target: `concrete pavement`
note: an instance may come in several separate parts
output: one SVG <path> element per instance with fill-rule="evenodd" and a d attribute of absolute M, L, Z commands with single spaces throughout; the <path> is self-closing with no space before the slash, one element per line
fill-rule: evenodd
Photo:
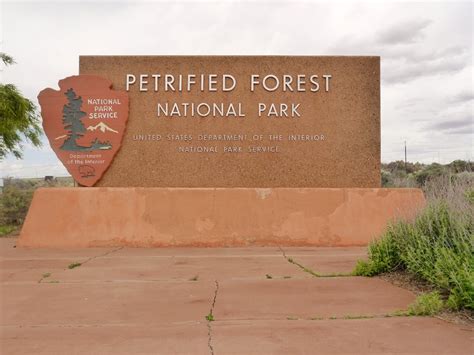
<path fill-rule="evenodd" d="M 396 311 L 404 309 L 416 298 L 411 292 L 394 286 L 380 279 L 344 276 L 336 277 L 315 277 L 288 259 L 321 274 L 351 272 L 357 259 L 366 257 L 365 248 L 173 248 L 158 249 L 102 248 L 58 250 L 13 248 L 16 239 L 4 238 L 0 240 L 0 287 L 1 307 L 0 322 L 1 354 L 271 354 L 471 354 L 473 350 L 472 328 L 432 318 L 410 317 L 384 317 Z M 67 267 L 74 263 L 82 264 L 72 269 Z"/>

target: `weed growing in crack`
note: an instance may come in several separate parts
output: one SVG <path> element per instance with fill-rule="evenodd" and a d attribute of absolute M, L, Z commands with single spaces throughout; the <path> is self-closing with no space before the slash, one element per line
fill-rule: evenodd
<path fill-rule="evenodd" d="M 41 278 L 39 279 L 38 283 L 42 283 L 44 280 L 45 279 L 51 276 L 51 273 L 49 272 L 45 273 L 43 273 Z"/>
<path fill-rule="evenodd" d="M 83 264 L 79 263 L 75 262 L 77 263 L 70 263 L 72 264 L 68 265 L 68 269 L 73 269 L 82 265 Z"/>
<path fill-rule="evenodd" d="M 198 281 L 199 276 L 197 275 L 189 279 L 189 281 Z"/>
<path fill-rule="evenodd" d="M 354 276 L 353 272 L 335 272 L 337 273 L 321 274 L 320 275 L 319 277 L 345 277 Z"/>
<path fill-rule="evenodd" d="M 371 315 L 346 315 L 342 318 L 346 320 L 363 319 L 368 319 L 375 318 L 375 316 Z"/>
<path fill-rule="evenodd" d="M 352 272 L 347 273 L 343 272 L 324 274 L 319 273 L 312 270 L 299 263 L 292 258 L 288 256 L 287 261 L 297 266 L 305 272 L 310 274 L 315 277 L 343 277 L 354 276 L 354 273 Z"/>
<path fill-rule="evenodd" d="M 209 322 L 211 322 L 215 320 L 213 313 L 217 297 L 218 290 L 219 288 L 219 284 L 217 280 L 215 280 L 216 290 L 215 288 L 214 297 L 211 306 L 211 308 L 208 315 L 205 316 L 205 319 Z M 209 330 L 209 338 L 211 329 L 210 328 L 210 324 L 208 324 Z M 209 345 L 211 349 L 213 348 Z"/>
<path fill-rule="evenodd" d="M 404 310 L 399 310 L 394 312 L 393 312 L 389 314 L 384 315 L 384 317 L 388 318 L 395 317 L 404 317 L 409 316 L 408 311 Z"/>
<path fill-rule="evenodd" d="M 285 319 L 290 320 L 298 320 L 298 317 L 290 316 L 289 316 Z"/>
<path fill-rule="evenodd" d="M 303 269 L 303 271 L 304 271 L 316 277 L 321 277 L 321 275 L 317 273 L 312 270 L 307 268 L 308 267 L 303 267 L 303 266 L 297 263 L 294 263 Z"/>
<path fill-rule="evenodd" d="M 273 277 L 269 274 L 267 274 L 265 275 L 267 279 L 272 279 Z"/>
<path fill-rule="evenodd" d="M 383 318 L 402 317 L 425 316 L 433 316 L 438 314 L 444 310 L 446 306 L 442 300 L 438 292 L 432 292 L 430 293 L 421 294 L 412 304 L 410 304 L 406 310 L 399 310 L 391 313 L 370 315 L 366 314 L 354 315 L 332 316 L 328 318 L 315 316 L 316 317 L 310 317 L 309 320 L 349 320 L 366 319 Z M 286 319 L 293 320 L 291 316 Z"/>
<path fill-rule="evenodd" d="M 292 277 L 290 276 L 283 276 L 283 279 L 289 279 Z"/>

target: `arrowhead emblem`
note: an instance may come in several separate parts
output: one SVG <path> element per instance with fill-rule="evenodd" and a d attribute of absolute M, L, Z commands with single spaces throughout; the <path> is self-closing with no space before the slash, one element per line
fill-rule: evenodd
<path fill-rule="evenodd" d="M 59 81 L 59 90 L 48 89 L 42 90 L 38 96 L 43 120 L 43 127 L 53 150 L 69 172 L 78 183 L 85 186 L 92 186 L 99 180 L 110 165 L 120 147 L 125 130 L 129 108 L 128 94 L 123 91 L 111 90 L 112 83 L 107 79 L 92 75 L 81 75 L 69 77 Z"/>

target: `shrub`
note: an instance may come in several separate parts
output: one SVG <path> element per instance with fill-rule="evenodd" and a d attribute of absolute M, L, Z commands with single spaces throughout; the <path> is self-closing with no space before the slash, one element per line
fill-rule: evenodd
<path fill-rule="evenodd" d="M 392 186 L 391 177 L 391 173 L 387 171 L 382 169 L 381 172 L 381 185 L 384 187 L 390 187 Z"/>
<path fill-rule="evenodd" d="M 366 276 L 370 277 L 376 275 L 380 273 L 379 271 L 374 269 L 372 264 L 369 259 L 369 261 L 362 260 L 358 260 L 356 264 L 355 268 L 352 273 L 353 275 L 358 276 Z"/>
<path fill-rule="evenodd" d="M 413 222 L 400 221 L 390 225 L 384 235 L 378 240 L 371 243 L 369 247 L 369 260 L 365 262 L 361 261 L 356 266 L 354 274 L 358 275 L 369 276 L 398 269 L 403 269 L 429 282 L 449 297 L 446 305 L 454 309 L 465 308 L 474 309 L 474 210 L 473 205 L 467 197 L 466 192 L 471 183 L 463 181 L 444 180 L 435 187 L 433 185 L 427 194 L 430 199 L 428 206 L 421 212 Z"/>
<path fill-rule="evenodd" d="M 428 181 L 431 179 L 441 176 L 448 173 L 448 169 L 444 166 L 440 164 L 436 163 L 433 163 L 424 167 L 422 170 L 417 172 L 415 176 L 417 181 L 420 186 L 422 186 Z"/>
<path fill-rule="evenodd" d="M 354 271 L 355 276 L 373 276 L 382 273 L 391 271 L 397 268 L 400 263 L 398 247 L 394 238 L 397 234 L 397 230 L 401 224 L 397 224 L 393 225 L 390 225 L 385 235 L 381 239 L 371 242 L 368 249 L 369 259 L 368 261 L 359 260 Z"/>
<path fill-rule="evenodd" d="M 0 225 L 0 237 L 5 236 L 7 236 L 14 232 L 18 229 L 18 227 L 13 225 Z"/>
<path fill-rule="evenodd" d="M 31 202 L 33 193 L 33 189 L 21 189 L 15 186 L 11 185 L 6 187 L 3 192 L 0 196 L 0 224 L 5 225 L 21 225 L 25 218 L 28 211 L 29 206 Z"/>
<path fill-rule="evenodd" d="M 474 204 L 474 188 L 470 188 L 472 189 L 468 189 L 465 193 L 465 196 L 467 200 L 470 204 Z"/>

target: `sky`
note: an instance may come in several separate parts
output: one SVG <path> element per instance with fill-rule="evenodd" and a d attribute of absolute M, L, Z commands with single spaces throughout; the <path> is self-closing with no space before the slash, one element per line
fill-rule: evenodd
<path fill-rule="evenodd" d="M 15 84 L 23 94 L 37 104 L 37 94 L 46 87 L 57 88 L 58 80 L 78 73 L 79 55 L 381 55 L 381 123 L 382 161 L 403 160 L 406 140 L 409 161 L 450 163 L 454 159 L 474 160 L 473 139 L 473 3 L 452 1 L 423 2 L 403 1 L 364 1 L 197 1 L 52 1 L 0 1 L 0 51 L 13 56 L 17 64 L 1 69 L 0 82 Z M 24 160 L 19 160 L 11 156 L 0 162 L 0 177 L 41 177 L 45 175 L 64 176 L 69 175 L 43 137 L 43 148 L 36 148 L 24 143 Z"/>

